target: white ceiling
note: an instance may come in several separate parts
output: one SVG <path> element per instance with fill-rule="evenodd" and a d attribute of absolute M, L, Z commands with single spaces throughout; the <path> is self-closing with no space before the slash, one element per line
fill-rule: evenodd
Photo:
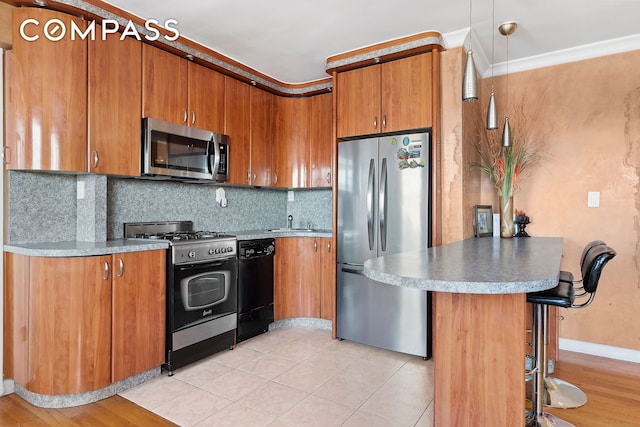
<path fill-rule="evenodd" d="M 107 2 L 144 19 L 155 19 L 161 22 L 171 18 L 177 20 L 180 34 L 284 83 L 301 83 L 326 78 L 325 67 L 327 57 L 377 43 L 431 30 L 441 32 L 447 49 L 468 44 L 467 35 L 472 27 L 472 48 L 479 70 L 485 73 L 491 63 L 492 37 L 494 46 L 494 74 L 501 74 L 500 65 L 506 60 L 506 39 L 496 31 L 500 23 L 513 20 L 518 22 L 518 29 L 509 39 L 509 71 L 517 71 L 518 65 L 530 60 L 556 63 L 640 48 L 640 0 L 471 0 L 472 13 L 470 26 L 470 0 L 226 0 L 108 0 Z"/>

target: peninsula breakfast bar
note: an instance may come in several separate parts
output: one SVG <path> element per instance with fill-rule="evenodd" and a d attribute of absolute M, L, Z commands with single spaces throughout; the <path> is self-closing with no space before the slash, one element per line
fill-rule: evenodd
<path fill-rule="evenodd" d="M 433 291 L 434 427 L 489 426 L 524 426 L 525 404 L 525 389 L 526 293 L 548 289 L 557 285 L 562 255 L 562 238 L 543 237 L 503 239 L 496 237 L 485 237 L 468 239 L 420 251 L 385 256 L 365 261 L 364 274 L 372 279 L 392 285 Z"/>

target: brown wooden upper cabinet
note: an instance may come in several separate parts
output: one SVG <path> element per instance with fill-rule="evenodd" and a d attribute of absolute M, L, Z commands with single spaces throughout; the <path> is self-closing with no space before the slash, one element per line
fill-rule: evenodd
<path fill-rule="evenodd" d="M 143 43 L 142 54 L 143 71 L 142 78 L 142 116 L 154 118 L 216 132 L 222 132 L 224 128 L 224 76 L 217 72 L 160 49 Z"/>
<path fill-rule="evenodd" d="M 331 187 L 332 177 L 331 166 L 333 138 L 332 125 L 332 94 L 324 94 L 303 98 L 292 98 L 276 97 L 274 125 L 273 176 L 272 186 L 288 188 Z"/>
<path fill-rule="evenodd" d="M 298 98 L 276 97 L 274 120 L 274 143 L 272 167 L 273 186 L 284 188 L 307 188 L 307 178 L 310 153 L 309 131 L 310 109 L 310 98 Z"/>
<path fill-rule="evenodd" d="M 422 128 L 432 126 L 432 53 L 426 53 L 389 62 L 338 73 L 336 79 L 337 113 L 337 137 L 341 138 Z"/>
<path fill-rule="evenodd" d="M 310 156 L 309 187 L 331 187 L 333 179 L 332 162 L 333 149 L 335 145 L 335 141 L 333 135 L 333 97 L 331 93 L 311 97 L 311 110 L 309 126 Z"/>
<path fill-rule="evenodd" d="M 141 156 L 140 146 L 141 124 L 140 116 L 142 97 L 141 77 L 142 63 L 142 43 L 130 36 L 123 39 L 114 36 L 103 39 L 97 38 L 88 42 L 88 82 L 89 172 L 115 175 L 140 176 Z"/>
<path fill-rule="evenodd" d="M 228 183 L 261 186 L 269 186 L 271 182 L 271 171 L 273 128 L 273 104 L 275 96 L 269 93 L 227 76 L 225 76 L 224 131 L 230 138 L 229 156 L 230 176 Z"/>
<path fill-rule="evenodd" d="M 14 8 L 13 13 L 13 49 L 5 54 L 6 149 L 5 160 L 7 169 L 21 169 L 78 172 L 87 172 L 87 41 L 65 37 L 58 41 L 50 41 L 40 33 L 38 40 L 28 41 L 19 35 L 19 27 L 24 20 L 31 18 L 43 23 L 56 18 L 69 28 L 72 20 L 78 28 L 84 29 L 86 25 L 83 20 L 69 15 L 44 9 L 28 8 Z"/>

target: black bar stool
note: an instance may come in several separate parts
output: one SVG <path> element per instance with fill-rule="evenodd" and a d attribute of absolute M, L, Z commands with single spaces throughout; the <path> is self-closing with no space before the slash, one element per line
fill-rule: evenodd
<path fill-rule="evenodd" d="M 559 407 L 567 408 L 580 406 L 586 403 L 586 395 L 579 389 L 570 383 L 547 376 L 548 321 L 549 305 L 567 308 L 578 308 L 587 306 L 593 300 L 602 270 L 608 261 L 616 256 L 616 252 L 601 241 L 595 241 L 589 243 L 584 249 L 581 261 L 582 280 L 574 282 L 572 273 L 566 272 L 561 272 L 558 285 L 554 288 L 539 292 L 527 293 L 527 302 L 533 303 L 533 315 L 534 345 L 536 365 L 533 371 L 534 377 L 532 398 L 537 426 L 545 426 L 568 427 L 573 425 L 553 415 L 542 411 L 546 394 L 548 402 L 554 403 Z M 589 298 L 584 302 L 576 304 L 575 297 L 580 298 Z M 574 286 L 582 281 L 581 287 Z"/>

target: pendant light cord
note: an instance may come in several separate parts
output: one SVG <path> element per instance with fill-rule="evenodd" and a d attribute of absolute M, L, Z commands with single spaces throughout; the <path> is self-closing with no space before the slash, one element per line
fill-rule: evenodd
<path fill-rule="evenodd" d="M 495 63 L 494 54 L 494 49 L 495 37 L 494 33 L 495 27 L 495 0 L 493 0 L 492 3 L 492 32 L 491 30 L 492 38 L 492 55 L 491 62 L 492 88 L 493 90 L 494 78 L 494 61 Z"/>
<path fill-rule="evenodd" d="M 508 118 L 509 100 L 509 71 L 508 67 L 509 59 L 509 34 L 505 37 L 507 38 L 506 59 L 506 109 L 507 113 L 506 115 Z"/>
<path fill-rule="evenodd" d="M 469 23 L 469 29 L 470 27 L 469 36 L 469 51 L 472 51 L 472 4 L 473 0 L 470 0 L 470 4 Z"/>

